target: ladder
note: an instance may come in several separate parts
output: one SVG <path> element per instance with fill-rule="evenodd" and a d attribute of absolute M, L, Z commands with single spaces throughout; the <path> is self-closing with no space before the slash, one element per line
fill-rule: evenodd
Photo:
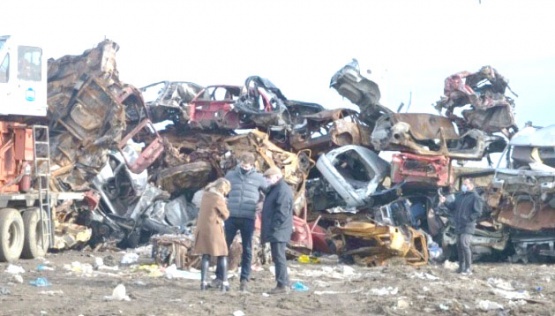
<path fill-rule="evenodd" d="M 49 188 L 50 180 L 50 151 L 49 130 L 48 126 L 38 125 L 33 125 L 33 137 L 34 143 L 33 147 L 34 157 L 34 166 L 36 181 L 38 188 L 39 214 L 39 218 L 41 225 L 41 230 L 42 234 L 37 242 L 41 248 L 47 250 L 49 245 L 53 245 L 54 243 L 52 222 L 51 197 Z"/>

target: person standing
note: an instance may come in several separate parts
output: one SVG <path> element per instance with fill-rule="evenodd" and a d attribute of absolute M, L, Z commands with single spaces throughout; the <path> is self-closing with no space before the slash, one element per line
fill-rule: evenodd
<path fill-rule="evenodd" d="M 208 272 L 211 256 L 217 257 L 217 265 L 222 274 L 220 289 L 225 292 L 229 290 L 229 284 L 227 280 L 227 261 L 228 249 L 225 238 L 223 226 L 224 222 L 229 216 L 229 212 L 226 204 L 225 197 L 229 192 L 231 188 L 230 182 L 224 178 L 220 178 L 205 187 L 200 204 L 199 212 L 195 234 L 194 253 L 202 255 L 201 264 L 201 290 L 206 290 L 208 286 Z"/>
<path fill-rule="evenodd" d="M 264 173 L 264 177 L 267 179 L 268 187 L 262 210 L 262 219 L 261 242 L 263 243 L 270 242 L 272 259 L 275 266 L 275 278 L 278 285 L 268 293 L 275 294 L 287 293 L 290 291 L 285 250 L 288 242 L 290 241 L 293 230 L 293 194 L 291 189 L 285 181 L 279 168 L 275 167 L 271 167 Z"/>
<path fill-rule="evenodd" d="M 228 248 L 230 247 L 238 230 L 241 234 L 242 246 L 241 270 L 240 281 L 240 291 L 246 291 L 248 282 L 250 278 L 252 257 L 252 241 L 255 228 L 256 207 L 261 198 L 261 194 L 266 188 L 266 183 L 261 173 L 257 172 L 254 167 L 255 158 L 252 153 L 247 152 L 240 155 L 238 166 L 227 173 L 225 177 L 231 184 L 231 190 L 228 197 L 227 204 L 230 212 L 230 216 L 225 223 L 225 235 Z M 216 278 L 212 286 L 217 287 L 222 279 L 222 272 L 217 267 L 216 274 Z"/>
<path fill-rule="evenodd" d="M 440 204 L 442 204 L 449 210 L 452 215 L 455 227 L 455 232 L 457 235 L 457 243 L 459 267 L 457 272 L 466 275 L 472 275 L 472 256 L 470 244 L 473 233 L 474 234 L 477 219 L 481 216 L 484 204 L 482 199 L 474 189 L 474 183 L 470 178 L 465 178 L 461 187 L 461 192 L 457 193 L 453 201 L 447 202 L 445 196 L 440 196 Z"/>

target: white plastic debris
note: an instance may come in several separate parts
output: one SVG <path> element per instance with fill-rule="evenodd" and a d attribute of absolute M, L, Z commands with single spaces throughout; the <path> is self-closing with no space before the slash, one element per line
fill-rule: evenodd
<path fill-rule="evenodd" d="M 13 280 L 17 283 L 22 284 L 23 282 L 23 278 L 20 274 L 17 274 L 13 275 Z"/>
<path fill-rule="evenodd" d="M 396 308 L 402 310 L 409 308 L 410 304 L 407 300 L 401 299 L 397 301 L 397 305 Z"/>
<path fill-rule="evenodd" d="M 373 288 L 370 290 L 370 294 L 378 296 L 395 295 L 398 293 L 398 289 L 396 286 L 395 288 L 391 287 L 384 287 L 379 289 Z"/>
<path fill-rule="evenodd" d="M 55 295 L 62 295 L 65 293 L 61 290 L 52 290 L 48 291 L 43 291 L 39 292 L 39 294 L 44 295 L 54 296 Z"/>
<path fill-rule="evenodd" d="M 165 272 L 165 277 L 168 279 L 182 279 L 195 280 L 199 280 L 201 279 L 200 272 L 198 271 L 194 272 L 182 270 L 178 270 L 175 264 L 172 264 L 172 265 L 166 268 L 164 274 Z"/>
<path fill-rule="evenodd" d="M 492 287 L 508 291 L 513 291 L 515 290 L 511 283 L 500 278 L 488 278 L 487 281 L 488 285 L 489 285 Z"/>
<path fill-rule="evenodd" d="M 240 310 L 235 311 L 233 312 L 233 316 L 245 316 L 245 313 L 242 311 Z"/>
<path fill-rule="evenodd" d="M 500 309 L 504 309 L 502 305 L 496 302 L 491 301 L 487 300 L 481 300 L 477 302 L 477 308 L 483 311 L 495 310 Z"/>
<path fill-rule="evenodd" d="M 514 308 L 528 304 L 527 303 L 527 301 L 523 300 L 510 300 L 508 303 L 508 304 L 510 308 Z"/>
<path fill-rule="evenodd" d="M 315 287 L 321 287 L 323 288 L 332 286 L 330 284 L 330 283 L 323 281 L 319 280 L 315 280 L 312 282 Z"/>
<path fill-rule="evenodd" d="M 427 273 L 419 272 L 415 272 L 414 274 L 409 277 L 412 278 L 418 278 L 424 280 L 431 280 L 436 281 L 434 280 L 439 280 L 440 278 L 431 274 Z"/>
<path fill-rule="evenodd" d="M 448 306 L 444 304 L 439 304 L 438 306 L 440 310 L 444 311 L 448 311 L 450 309 L 449 306 Z"/>
<path fill-rule="evenodd" d="M 112 295 L 110 296 L 105 296 L 104 298 L 105 300 L 124 301 L 130 301 L 130 297 L 126 294 L 126 289 L 124 285 L 122 284 L 118 284 L 114 289 Z"/>
<path fill-rule="evenodd" d="M 81 264 L 80 262 L 76 261 L 70 264 L 66 264 L 62 267 L 66 270 L 78 273 L 87 274 L 92 274 L 93 270 L 93 266 L 90 264 Z"/>
<path fill-rule="evenodd" d="M 446 260 L 443 265 L 445 269 L 446 269 L 454 271 L 458 269 L 458 263 L 447 260 Z"/>
<path fill-rule="evenodd" d="M 498 295 L 510 300 L 529 299 L 530 297 L 529 293 L 526 291 L 509 291 L 495 288 L 492 290 L 494 294 Z"/>
<path fill-rule="evenodd" d="M 132 264 L 137 262 L 139 258 L 139 255 L 136 253 L 126 253 L 122 258 L 120 263 L 123 264 Z"/>
<path fill-rule="evenodd" d="M 9 264 L 7 268 L 5 270 L 6 273 L 15 274 L 25 273 L 25 271 L 23 267 L 11 264 Z"/>

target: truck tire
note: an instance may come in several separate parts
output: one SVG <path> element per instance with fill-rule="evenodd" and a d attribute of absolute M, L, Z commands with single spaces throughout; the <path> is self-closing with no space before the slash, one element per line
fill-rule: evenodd
<path fill-rule="evenodd" d="M 9 208 L 0 209 L 0 262 L 12 262 L 19 259 L 23 247 L 24 233 L 24 227 L 23 220 L 18 210 Z"/>
<path fill-rule="evenodd" d="M 47 230 L 45 222 L 40 223 L 40 216 L 39 209 L 37 208 L 25 211 L 22 216 L 25 229 L 24 240 L 21 257 L 27 259 L 33 259 L 39 257 L 44 257 L 49 247 L 50 241 L 48 236 L 46 239 L 46 243 L 43 245 L 41 240 L 43 232 Z M 42 211 L 44 219 L 47 215 L 46 212 Z"/>

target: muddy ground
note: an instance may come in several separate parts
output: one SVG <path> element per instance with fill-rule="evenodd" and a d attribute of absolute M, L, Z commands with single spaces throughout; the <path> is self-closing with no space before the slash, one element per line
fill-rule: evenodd
<path fill-rule="evenodd" d="M 199 292 L 199 281 L 182 278 L 169 279 L 164 270 L 149 264 L 148 247 L 141 251 L 137 262 L 123 265 L 124 252 L 85 252 L 71 251 L 47 255 L 45 259 L 20 260 L 11 264 L 0 263 L 0 315 L 244 315 L 389 315 L 555 315 L 555 266 L 500 263 L 476 263 L 474 276 L 462 276 L 455 273 L 456 263 L 411 267 L 393 261 L 387 266 L 370 268 L 338 264 L 302 264 L 295 261 L 289 261 L 292 282 L 299 281 L 310 289 L 304 292 L 294 291 L 284 295 L 269 295 L 265 293 L 275 285 L 269 266 L 256 267 L 250 286 L 250 293 L 239 293 L 237 277 L 231 280 L 232 291 L 224 294 L 214 290 Z M 129 300 L 110 300 L 113 290 L 122 283 Z M 43 276 L 50 285 L 45 287 L 37 287 L 29 283 Z M 19 277 L 10 272 L 21 268 L 25 270 Z M 199 277 L 194 271 L 186 276 Z M 37 271 L 45 266 L 47 270 Z"/>

